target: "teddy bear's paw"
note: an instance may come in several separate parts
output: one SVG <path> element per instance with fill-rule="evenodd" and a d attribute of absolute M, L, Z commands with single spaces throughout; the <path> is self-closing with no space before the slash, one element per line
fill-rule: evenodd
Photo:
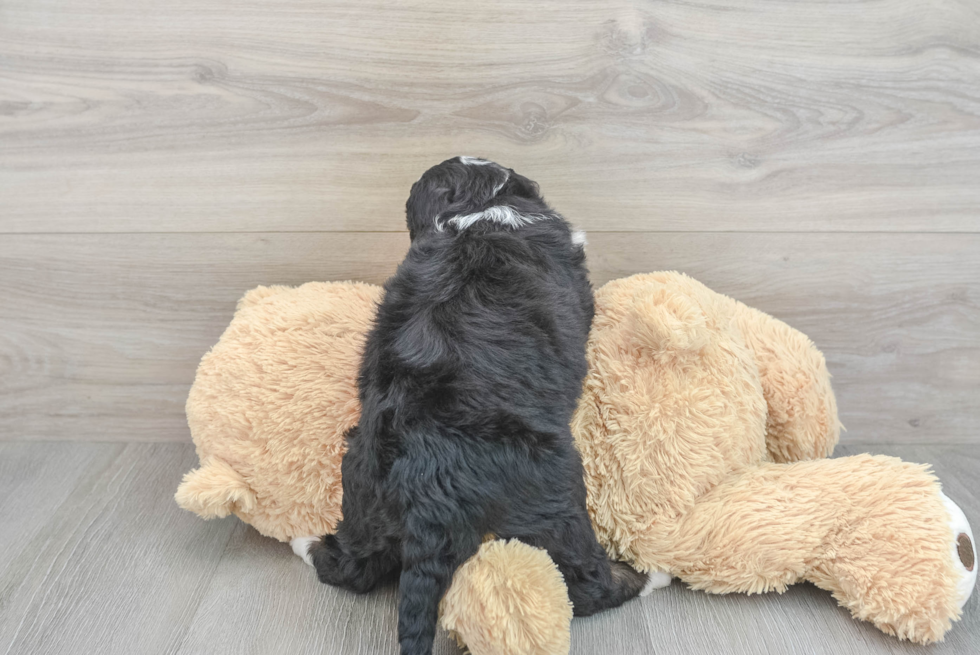
<path fill-rule="evenodd" d="M 301 537 L 293 538 L 290 542 L 293 552 L 302 559 L 308 565 L 313 566 L 312 558 L 310 551 L 313 544 L 319 541 L 320 537 L 314 536 L 305 536 Z"/>
<path fill-rule="evenodd" d="M 655 590 L 669 586 L 671 583 L 672 578 L 669 573 L 658 571 L 651 571 L 648 575 L 648 579 L 642 590 L 639 592 L 641 597 L 647 596 Z"/>
<path fill-rule="evenodd" d="M 957 583 L 957 590 L 959 594 L 959 605 L 961 609 L 970 598 L 976 583 L 977 573 L 977 562 L 976 543 L 971 529 L 966 517 L 960 507 L 945 495 L 941 493 L 946 509 L 950 516 L 951 544 L 954 564 L 960 574 L 960 578 Z"/>

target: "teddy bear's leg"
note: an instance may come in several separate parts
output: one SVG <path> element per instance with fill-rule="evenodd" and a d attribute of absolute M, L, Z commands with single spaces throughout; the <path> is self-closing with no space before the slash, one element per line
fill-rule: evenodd
<path fill-rule="evenodd" d="M 808 580 L 828 591 L 857 618 L 872 622 L 884 632 L 921 643 L 939 640 L 957 617 L 976 579 L 976 552 L 971 530 L 958 508 L 947 505 L 937 480 L 926 467 L 883 456 L 861 455 L 780 465 L 767 463 L 733 476 L 701 497 L 693 508 L 668 530 L 649 536 L 648 547 L 665 555 L 658 564 L 694 587 L 717 593 L 782 591 L 797 581 Z"/>
<path fill-rule="evenodd" d="M 764 395 L 768 408 L 766 432 L 767 451 L 774 462 L 789 462 L 828 457 L 838 441 L 841 425 L 838 419 L 836 403 L 824 357 L 807 336 L 771 316 L 733 300 L 733 317 L 757 363 Z"/>

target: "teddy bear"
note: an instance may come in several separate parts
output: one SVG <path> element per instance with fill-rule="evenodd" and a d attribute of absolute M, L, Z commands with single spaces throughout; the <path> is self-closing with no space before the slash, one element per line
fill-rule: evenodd
<path fill-rule="evenodd" d="M 680 273 L 662 272 L 611 281 L 595 292 L 596 310 L 588 347 L 589 370 L 571 428 L 584 463 L 589 508 L 597 538 L 612 556 L 651 574 L 651 586 L 667 585 L 673 577 L 711 593 L 782 591 L 803 579 L 831 592 L 854 616 L 900 638 L 925 643 L 940 640 L 971 594 L 976 576 L 974 539 L 965 515 L 945 494 L 927 467 L 888 457 L 865 455 L 828 459 L 840 434 L 836 405 L 823 356 L 803 334 Z M 269 537 L 292 542 L 299 555 L 310 537 L 331 531 L 340 517 L 340 469 L 345 431 L 359 419 L 356 380 L 361 348 L 383 290 L 361 283 L 311 283 L 298 287 L 260 287 L 246 294 L 218 344 L 203 358 L 187 402 L 187 418 L 202 466 L 187 474 L 177 493 L 178 504 L 206 518 L 235 514 Z M 440 623 L 476 655 L 525 655 L 568 652 L 571 609 L 561 576 L 546 553 L 516 541 L 489 540 L 456 573 L 440 607 Z"/>
<path fill-rule="evenodd" d="M 185 475 L 175 497 L 179 506 L 209 520 L 234 514 L 266 536 L 290 543 L 301 557 L 311 537 L 332 532 L 341 517 L 341 460 L 345 450 L 344 433 L 359 420 L 357 377 L 364 340 L 383 292 L 379 286 L 350 282 L 328 283 L 311 282 L 296 288 L 281 286 L 259 287 L 246 293 L 239 301 L 233 320 L 199 365 L 186 405 L 186 415 L 201 466 Z M 569 652 L 572 611 L 562 576 L 545 551 L 514 541 L 491 540 L 458 569 L 440 607 L 440 624 L 475 655 L 552 655 Z"/>
<path fill-rule="evenodd" d="M 829 459 L 841 429 L 824 359 L 809 339 L 786 324 L 676 273 L 655 273 L 609 282 L 596 292 L 596 311 L 587 352 L 590 368 L 571 428 L 585 465 L 589 508 L 598 539 L 610 553 L 642 570 L 664 571 L 693 587 L 714 593 L 781 591 L 803 579 L 829 592 L 854 615 L 899 638 L 926 644 L 941 639 L 970 596 L 976 580 L 974 539 L 964 512 L 944 494 L 928 467 L 890 457 L 865 455 Z"/>

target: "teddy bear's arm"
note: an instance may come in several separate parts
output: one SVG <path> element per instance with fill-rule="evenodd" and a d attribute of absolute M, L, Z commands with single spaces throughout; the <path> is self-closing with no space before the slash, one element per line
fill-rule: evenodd
<path fill-rule="evenodd" d="M 776 462 L 792 462 L 829 456 L 838 440 L 841 428 L 837 413 L 837 407 L 824 357 L 807 336 L 775 318 L 739 302 L 732 300 L 734 320 L 757 363 L 764 395 L 768 408 L 766 443 L 770 456 Z"/>
<path fill-rule="evenodd" d="M 704 495 L 669 531 L 654 538 L 664 558 L 658 564 L 692 586 L 714 593 L 784 591 L 788 585 L 805 579 L 828 591 L 857 618 L 871 622 L 887 633 L 924 644 L 941 639 L 969 596 L 976 578 L 975 548 L 969 526 L 958 507 L 943 496 L 939 483 L 925 467 L 882 456 L 862 455 L 844 458 L 815 460 L 785 465 L 766 463 L 736 474 Z"/>

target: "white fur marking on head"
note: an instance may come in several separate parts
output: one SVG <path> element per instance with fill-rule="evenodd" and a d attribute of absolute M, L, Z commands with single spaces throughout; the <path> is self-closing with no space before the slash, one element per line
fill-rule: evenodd
<path fill-rule="evenodd" d="M 465 165 L 489 165 L 493 163 L 493 162 L 479 158 L 468 156 L 458 156 L 458 160 Z"/>
<path fill-rule="evenodd" d="M 294 553 L 301 558 L 308 565 L 313 566 L 312 556 L 309 551 L 311 546 L 321 538 L 314 536 L 306 536 L 304 537 L 298 537 L 291 540 L 290 544 Z"/>
<path fill-rule="evenodd" d="M 639 596 L 648 596 L 653 590 L 663 588 L 670 585 L 672 579 L 669 573 L 657 571 L 653 571 L 649 573 L 648 580 L 641 591 Z"/>
<path fill-rule="evenodd" d="M 574 245 L 583 247 L 587 245 L 587 236 L 585 231 L 577 230 L 572 233 L 571 240 Z"/>
<path fill-rule="evenodd" d="M 452 224 L 460 231 L 464 230 L 481 220 L 485 220 L 516 228 L 544 219 L 545 216 L 534 214 L 521 214 L 509 206 L 499 205 L 480 212 L 466 215 L 456 216 L 445 221 Z"/>

